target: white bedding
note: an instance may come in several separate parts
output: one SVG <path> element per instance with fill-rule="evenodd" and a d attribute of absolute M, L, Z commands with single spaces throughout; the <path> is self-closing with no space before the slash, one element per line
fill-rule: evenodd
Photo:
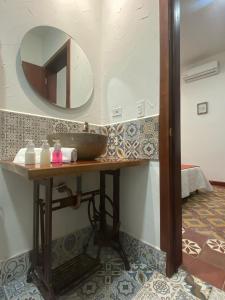
<path fill-rule="evenodd" d="M 182 170 L 181 171 L 182 193 L 182 198 L 184 198 L 188 197 L 191 193 L 196 191 L 197 190 L 201 190 L 205 192 L 209 192 L 214 190 L 213 189 L 211 185 L 205 176 L 200 167 L 192 167 L 194 168 L 190 168 Z"/>

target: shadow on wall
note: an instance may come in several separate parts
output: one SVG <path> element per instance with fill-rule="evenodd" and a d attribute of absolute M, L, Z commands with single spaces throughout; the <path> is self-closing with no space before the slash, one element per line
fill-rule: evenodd
<path fill-rule="evenodd" d="M 52 110 L 52 115 L 62 118 L 69 117 L 69 115 L 73 115 L 73 118 L 80 115 L 80 114 L 85 112 L 90 106 L 93 101 L 94 97 L 94 89 L 90 98 L 85 104 L 78 108 L 70 109 L 66 109 L 53 105 L 49 103 L 43 98 L 36 93 L 29 84 L 24 74 L 22 67 L 21 61 L 20 52 L 18 52 L 16 60 L 16 68 L 17 78 L 20 85 L 27 98 L 40 110 L 46 115 L 50 114 L 46 111 Z M 23 111 L 23 108 L 21 108 L 21 111 Z"/>
<path fill-rule="evenodd" d="M 0 107 L 4 107 L 5 105 L 5 99 L 6 97 L 5 92 L 6 88 L 5 73 L 5 66 L 2 59 L 2 45 L 0 42 Z"/>
<path fill-rule="evenodd" d="M 148 166 L 124 169 L 121 175 L 121 220 L 122 230 L 126 232 L 134 237 L 157 247 L 160 246 L 159 236 L 160 224 L 160 212 L 159 207 L 160 203 L 159 198 L 159 168 L 157 162 L 153 162 Z"/>
<path fill-rule="evenodd" d="M 8 242 L 7 252 L 5 252 L 5 259 L 22 253 L 31 248 L 32 238 L 32 214 L 33 210 L 32 195 L 32 186 L 31 182 L 26 181 L 24 178 L 12 173 L 2 170 L 2 177 L 0 177 L 2 204 L 4 219 L 4 227 L 3 243 Z M 0 253 L 1 256 L 0 259 L 2 258 L 2 253 Z"/>

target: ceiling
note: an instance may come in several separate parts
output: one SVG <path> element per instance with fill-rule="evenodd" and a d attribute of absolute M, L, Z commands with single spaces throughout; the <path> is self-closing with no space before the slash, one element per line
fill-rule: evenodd
<path fill-rule="evenodd" d="M 181 65 L 183 66 L 191 64 L 223 51 L 225 51 L 225 0 L 181 0 Z"/>

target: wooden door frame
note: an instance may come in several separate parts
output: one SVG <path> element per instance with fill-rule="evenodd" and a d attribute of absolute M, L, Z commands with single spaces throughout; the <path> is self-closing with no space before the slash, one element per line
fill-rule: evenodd
<path fill-rule="evenodd" d="M 181 158 L 180 135 L 180 0 L 160 0 L 160 91 L 160 109 L 159 124 L 160 128 L 159 137 L 160 182 L 160 238 L 161 250 L 165 251 L 167 255 L 167 261 L 166 274 L 170 277 L 175 273 L 182 262 L 182 213 L 181 190 Z"/>

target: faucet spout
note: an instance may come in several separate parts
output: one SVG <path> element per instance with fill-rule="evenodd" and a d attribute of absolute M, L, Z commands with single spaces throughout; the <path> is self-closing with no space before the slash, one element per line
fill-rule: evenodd
<path fill-rule="evenodd" d="M 89 126 L 88 122 L 84 122 L 83 132 L 89 132 Z"/>

